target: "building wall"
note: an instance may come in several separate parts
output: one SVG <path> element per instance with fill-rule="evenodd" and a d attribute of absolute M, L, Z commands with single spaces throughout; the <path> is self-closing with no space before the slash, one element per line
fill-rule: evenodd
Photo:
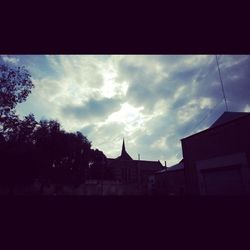
<path fill-rule="evenodd" d="M 237 154 L 226 155 L 206 160 L 198 161 L 196 164 L 197 171 L 199 184 L 200 194 L 217 195 L 226 195 L 230 194 L 234 195 L 239 194 L 250 194 L 250 171 L 245 153 L 235 153 Z M 216 168 L 213 167 L 216 166 Z"/>
<path fill-rule="evenodd" d="M 185 184 L 184 169 L 182 169 L 180 170 L 168 171 L 167 174 L 167 186 L 168 194 L 171 195 L 183 195 L 184 193 L 185 188 Z"/>
<path fill-rule="evenodd" d="M 124 184 L 138 184 L 140 183 L 144 189 L 147 189 L 148 176 L 162 169 L 162 165 L 154 162 L 153 163 L 145 161 L 134 160 L 128 161 L 115 160 L 110 163 L 109 168 L 110 166 L 112 173 L 113 171 L 114 180 L 118 180 L 120 182 Z"/>
<path fill-rule="evenodd" d="M 168 177 L 168 173 L 166 172 L 162 173 L 159 173 L 155 174 L 155 181 L 152 192 L 153 195 L 168 195 L 168 189 L 167 185 Z"/>
<path fill-rule="evenodd" d="M 184 193 L 185 183 L 184 172 L 183 168 L 179 170 L 167 171 L 166 172 L 154 174 L 149 176 L 148 181 L 148 194 L 151 195 L 183 195 Z"/>
<path fill-rule="evenodd" d="M 136 195 L 147 195 L 146 191 L 142 189 L 139 185 L 135 184 L 125 184 L 113 181 L 104 181 L 102 182 L 98 180 L 90 180 L 76 187 L 71 185 L 59 186 L 55 184 L 45 185 L 41 194 L 40 190 L 41 184 L 36 182 L 32 185 L 25 187 L 16 187 L 13 191 L 13 195 L 73 195 L 94 196 L 116 196 L 127 195 L 131 196 Z M 6 195 L 10 193 L 9 189 L 5 188 L 0 188 L 0 195 Z"/>
<path fill-rule="evenodd" d="M 200 186 L 199 177 L 197 169 L 197 165 L 199 165 L 199 162 L 210 159 L 214 159 L 211 166 L 215 167 L 219 167 L 221 163 L 218 161 L 218 157 L 224 156 L 225 159 L 231 155 L 235 155 L 238 153 L 244 153 L 246 161 L 245 167 L 249 169 L 250 143 L 250 117 L 246 117 L 235 121 L 209 130 L 184 139 L 182 139 L 182 147 L 184 160 L 187 194 L 201 194 Z"/>

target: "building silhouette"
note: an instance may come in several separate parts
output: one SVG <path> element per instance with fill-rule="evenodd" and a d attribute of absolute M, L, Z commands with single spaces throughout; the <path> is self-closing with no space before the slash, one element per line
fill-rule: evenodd
<path fill-rule="evenodd" d="M 123 138 L 122 148 L 120 156 L 116 158 L 108 158 L 108 167 L 112 171 L 113 175 L 113 178 L 118 182 L 123 184 L 132 185 L 137 185 L 136 187 L 140 189 L 142 193 L 147 192 L 148 184 L 148 177 L 154 173 L 156 172 L 164 169 L 163 165 L 158 161 L 153 161 L 139 160 L 141 159 L 136 160 L 132 159 L 132 158 L 127 152 L 125 146 L 125 142 Z"/>
<path fill-rule="evenodd" d="M 156 172 L 149 177 L 148 184 L 149 194 L 154 195 L 181 195 L 185 194 L 190 195 L 250 195 L 250 113 L 242 112 L 224 112 L 209 128 L 200 132 L 187 137 L 181 140 L 183 155 L 183 159 L 177 164 L 173 166 Z"/>
<path fill-rule="evenodd" d="M 207 195 L 235 195 L 250 194 L 250 113 L 242 112 L 224 112 L 209 128 L 200 132 L 187 137 L 181 140 L 184 160 L 184 168 L 186 184 L 185 186 L 187 194 L 196 195 L 196 194 Z"/>
<path fill-rule="evenodd" d="M 185 190 L 185 186 L 184 165 L 184 160 L 182 159 L 179 163 L 172 166 L 156 172 L 153 175 L 149 176 L 148 182 L 148 186 L 149 194 L 152 195 L 183 195 Z"/>

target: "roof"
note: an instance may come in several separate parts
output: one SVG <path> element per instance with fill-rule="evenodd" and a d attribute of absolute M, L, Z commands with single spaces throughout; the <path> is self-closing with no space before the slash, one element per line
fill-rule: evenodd
<path fill-rule="evenodd" d="M 209 127 L 211 128 L 221 125 L 236 119 L 242 117 L 250 115 L 250 113 L 244 112 L 225 112 Z"/>
<path fill-rule="evenodd" d="M 108 164 L 116 167 L 124 166 L 131 167 L 139 167 L 140 169 L 149 170 L 157 171 L 162 170 L 163 166 L 159 161 L 155 161 L 137 160 L 127 160 L 117 159 L 108 158 Z"/>
<path fill-rule="evenodd" d="M 184 168 L 184 162 L 182 159 L 179 163 L 172 166 L 167 169 L 168 173 L 170 171 L 180 170 L 183 170 Z"/>
<path fill-rule="evenodd" d="M 241 119 L 246 117 L 250 117 L 250 112 L 224 112 L 209 128 L 199 132 L 186 137 L 181 139 L 182 140 L 188 139 L 194 136 L 199 135 L 206 132 L 221 126 L 224 126 L 235 121 L 237 121 Z"/>
<path fill-rule="evenodd" d="M 155 170 L 157 168 L 163 168 L 163 165 L 159 162 L 161 161 L 153 161 L 139 160 L 135 160 L 133 161 L 137 164 L 136 165 L 140 166 L 140 168 L 144 168 L 144 167 L 148 169 L 151 168 L 149 169 Z"/>
<path fill-rule="evenodd" d="M 133 160 L 131 156 L 125 151 L 124 153 L 123 153 L 118 157 L 115 159 L 122 160 Z"/>
<path fill-rule="evenodd" d="M 156 174 L 162 174 L 168 171 L 167 170 L 166 168 L 165 168 L 161 170 L 156 172 Z"/>
<path fill-rule="evenodd" d="M 117 156 L 117 159 L 122 160 L 133 160 L 131 156 L 126 152 L 124 138 L 123 141 L 121 154 L 118 158 Z"/>
<path fill-rule="evenodd" d="M 184 159 L 182 159 L 179 163 L 174 165 L 171 167 L 167 167 L 167 168 L 165 167 L 161 170 L 156 172 L 155 174 L 163 174 L 167 173 L 166 174 L 170 171 L 172 171 L 183 170 L 184 168 Z"/>
<path fill-rule="evenodd" d="M 133 160 L 127 152 L 126 153 L 124 138 L 123 141 L 121 154 L 120 156 L 114 159 L 115 158 L 107 158 L 108 163 L 111 167 L 111 165 L 115 167 L 125 166 L 130 167 L 139 167 L 140 169 L 156 171 L 161 170 L 163 167 L 160 161 L 155 161 L 137 160 Z"/>

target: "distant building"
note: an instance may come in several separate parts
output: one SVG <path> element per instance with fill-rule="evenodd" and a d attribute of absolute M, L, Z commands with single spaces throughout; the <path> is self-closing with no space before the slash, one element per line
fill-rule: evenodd
<path fill-rule="evenodd" d="M 133 160 L 131 156 L 126 152 L 124 139 L 123 141 L 121 155 L 118 157 L 114 159 L 110 158 L 108 158 L 108 166 L 111 170 L 113 174 L 114 180 L 118 181 L 119 183 L 131 185 L 137 185 L 138 189 L 140 189 L 142 194 L 143 194 L 148 191 L 147 190 L 148 180 L 148 176 L 164 168 L 160 162 L 161 161 Z"/>
<path fill-rule="evenodd" d="M 238 112 L 225 112 L 210 128 L 185 138 L 181 139 L 185 168 L 184 168 L 186 183 L 186 193 L 194 195 L 198 194 L 205 195 L 229 195 L 250 194 L 250 113 Z"/>
<path fill-rule="evenodd" d="M 149 194 L 154 195 L 183 195 L 184 193 L 185 187 L 184 166 L 183 161 L 182 159 L 179 163 L 171 167 L 165 168 L 162 170 L 155 172 L 153 175 L 149 176 L 148 183 Z"/>
<path fill-rule="evenodd" d="M 177 164 L 172 166 L 167 169 L 167 186 L 168 194 L 171 195 L 183 195 L 185 192 L 185 184 L 184 165 L 184 160 L 182 160 Z"/>

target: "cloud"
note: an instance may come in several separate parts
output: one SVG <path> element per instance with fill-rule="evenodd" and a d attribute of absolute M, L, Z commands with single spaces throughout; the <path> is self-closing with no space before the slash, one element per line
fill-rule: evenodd
<path fill-rule="evenodd" d="M 108 115 L 116 111 L 120 108 L 119 103 L 120 105 L 120 99 L 103 98 L 98 100 L 94 99 L 90 99 L 85 103 L 81 105 L 67 105 L 61 109 L 64 117 L 65 116 L 76 119 L 81 120 L 85 120 L 83 119 L 90 121 L 97 120 L 101 120 L 107 118 Z"/>
<path fill-rule="evenodd" d="M 12 56 L 2 55 L 1 58 L 3 62 L 8 63 L 14 64 L 18 64 L 19 60 L 19 58 Z"/>
<path fill-rule="evenodd" d="M 174 151 L 181 151 L 176 148 L 182 137 L 189 135 L 202 128 L 208 127 L 215 120 L 225 111 L 217 67 L 214 56 L 205 56 L 138 56 L 126 57 L 119 61 L 119 74 L 120 79 L 128 81 L 129 85 L 126 98 L 129 102 L 136 106 L 140 106 L 144 107 L 143 112 L 144 117 L 155 117 L 146 121 L 144 133 L 136 137 L 137 146 L 142 149 L 146 145 L 163 145 L 162 135 L 170 136 L 168 140 L 166 138 L 165 156 L 174 155 Z M 243 111 L 248 101 L 250 87 L 248 79 L 249 79 L 249 56 L 222 56 L 220 59 L 220 64 L 223 80 L 229 103 L 233 111 Z M 151 157 L 163 155 L 159 149 L 155 152 L 148 152 Z M 175 147 L 168 146 L 174 144 Z"/>
<path fill-rule="evenodd" d="M 82 125 L 79 120 L 75 119 L 74 122 L 69 121 L 62 111 L 66 106 L 71 110 L 73 114 L 80 110 L 76 108 L 92 99 L 98 100 L 103 98 L 102 94 L 103 78 L 103 72 L 105 68 L 105 60 L 101 61 L 99 57 L 91 56 L 20 56 L 20 62 L 25 64 L 31 73 L 35 87 L 28 99 L 28 101 L 18 106 L 18 110 L 19 114 L 24 115 L 28 112 L 36 113 L 39 118 L 55 119 L 60 120 L 66 130 L 73 130 Z M 91 111 L 91 107 L 95 107 L 96 112 L 106 111 L 108 105 L 114 102 L 112 101 L 105 101 L 102 111 L 98 101 L 89 101 L 89 112 Z M 84 110 L 88 113 L 88 109 Z"/>
<path fill-rule="evenodd" d="M 116 122 L 104 122 L 100 124 L 96 123 L 95 123 L 85 126 L 80 130 L 82 133 L 87 135 L 88 137 L 93 143 L 94 148 L 97 148 L 103 151 L 107 156 L 108 157 L 116 157 L 120 155 L 121 145 L 124 134 L 122 133 L 123 129 L 123 124 Z M 130 148 L 127 149 L 131 152 Z"/>
<path fill-rule="evenodd" d="M 168 165 L 177 163 L 182 156 L 180 139 L 208 127 L 225 111 L 225 107 L 215 57 L 211 55 L 169 55 L 127 56 L 122 55 L 108 56 L 50 56 L 17 56 L 20 64 L 24 64 L 30 70 L 35 83 L 35 88 L 26 102 L 18 106 L 19 114 L 35 113 L 37 117 L 42 117 L 58 119 L 65 129 L 72 131 L 80 130 L 91 140 L 94 147 L 99 147 L 108 157 L 117 157 L 120 153 L 122 142 L 122 137 L 125 137 L 127 150 L 133 158 L 137 159 L 137 154 L 141 153 L 141 159 L 167 161 Z M 250 92 L 250 57 L 242 55 L 228 55 L 219 57 L 221 73 L 230 111 L 248 111 L 250 106 L 249 100 Z"/>

